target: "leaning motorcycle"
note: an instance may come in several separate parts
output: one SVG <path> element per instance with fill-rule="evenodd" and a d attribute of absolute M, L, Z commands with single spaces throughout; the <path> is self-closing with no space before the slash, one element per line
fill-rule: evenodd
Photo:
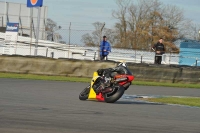
<path fill-rule="evenodd" d="M 134 79 L 134 77 L 129 69 L 125 63 L 121 63 L 116 67 L 120 67 L 118 68 L 121 69 L 125 71 L 123 74 L 121 74 L 114 72 L 110 74 L 109 86 L 105 86 L 107 87 L 99 92 L 96 92 L 97 88 L 101 86 L 103 84 L 104 80 L 101 79 L 103 79 L 103 75 L 99 74 L 96 70 L 93 74 L 93 77 L 89 85 L 80 93 L 79 98 L 81 100 L 95 100 L 103 102 L 112 103 L 116 102 L 117 100 L 121 98 L 125 91 L 126 90 L 128 89 Z"/>

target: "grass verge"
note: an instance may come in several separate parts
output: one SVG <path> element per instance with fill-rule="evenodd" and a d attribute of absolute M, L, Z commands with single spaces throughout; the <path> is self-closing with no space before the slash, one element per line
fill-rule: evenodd
<path fill-rule="evenodd" d="M 7 78 L 20 79 L 24 79 L 39 80 L 43 80 L 58 81 L 62 81 L 77 82 L 90 82 L 91 79 L 89 78 L 78 77 L 74 77 L 58 76 L 52 76 L 42 75 L 28 74 L 24 74 L 8 73 L 0 73 L 0 78 Z"/>
<path fill-rule="evenodd" d="M 57 76 L 48 76 L 42 75 L 24 74 L 6 73 L 0 73 L 0 78 L 6 78 L 23 79 L 40 80 L 60 81 L 78 82 L 90 82 L 91 78 L 75 77 Z M 178 104 L 191 106 L 195 106 L 200 107 L 200 98 L 185 98 L 169 97 L 166 97 L 162 98 L 156 98 L 144 99 L 151 102 L 167 103 L 174 104 Z M 132 81 L 133 85 L 138 85 L 155 86 L 163 86 L 172 87 L 189 88 L 200 88 L 200 85 L 198 84 L 185 84 L 171 83 L 155 82 L 137 81 Z"/>
<path fill-rule="evenodd" d="M 150 102 L 155 102 L 169 104 L 173 104 L 184 105 L 191 106 L 200 107 L 200 98 L 196 97 L 193 98 L 189 97 L 164 97 L 160 98 L 152 98 L 144 99 Z"/>
<path fill-rule="evenodd" d="M 78 77 L 74 77 L 58 76 L 52 76 L 40 75 L 28 74 L 24 74 L 8 73 L 0 73 L 0 78 L 7 78 L 24 79 L 41 80 L 45 80 L 58 81 L 62 81 L 79 82 L 90 82 L 91 78 Z M 160 86 L 171 87 L 188 88 L 198 88 L 196 89 L 200 88 L 200 84 L 190 84 L 176 83 L 160 82 L 155 82 L 139 81 L 135 80 L 131 83 L 134 85 L 152 86 Z"/>
<path fill-rule="evenodd" d="M 149 86 L 159 86 L 170 87 L 185 88 L 191 88 L 200 89 L 200 84 L 194 84 L 190 83 L 192 84 L 186 83 L 176 83 L 162 82 L 155 82 L 141 81 L 137 81 L 137 80 L 133 82 L 134 85 L 138 85 Z"/>

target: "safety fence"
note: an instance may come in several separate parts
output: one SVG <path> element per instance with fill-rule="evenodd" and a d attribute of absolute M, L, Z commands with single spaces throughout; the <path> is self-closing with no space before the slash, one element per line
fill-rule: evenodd
<path fill-rule="evenodd" d="M 31 45 L 18 42 L 17 44 L 13 44 L 9 45 L 3 44 L 0 41 L 0 55 L 14 55 L 31 56 L 35 56 L 34 54 L 35 48 L 38 52 L 37 56 L 47 57 L 52 58 L 57 58 L 55 59 L 62 58 L 78 59 L 85 60 L 98 60 L 98 58 L 99 48 L 97 47 L 75 46 L 77 45 L 64 45 L 60 46 L 50 45 L 50 43 L 46 42 L 40 42 L 37 49 L 34 44 Z M 109 60 L 118 61 L 122 61 L 139 63 L 143 63 L 154 64 L 155 53 L 153 52 L 144 51 L 134 50 L 121 49 L 113 48 L 111 53 L 109 54 L 108 59 Z M 194 57 L 181 56 L 178 54 L 171 53 L 167 53 L 162 55 L 162 64 L 176 64 L 176 65 L 180 64 L 182 58 L 192 60 L 194 61 L 189 65 L 192 66 L 199 66 L 200 62 L 200 58 Z M 49 44 L 46 47 L 45 44 Z"/>
<path fill-rule="evenodd" d="M 10 43 L 8 44 L 4 42 L 5 34 L 0 32 L 0 54 L 15 55 L 31 56 L 35 56 L 34 53 L 35 49 L 39 50 L 37 56 L 41 56 L 55 58 L 68 58 L 88 60 L 99 60 L 99 43 L 102 36 L 103 32 L 98 34 L 93 34 L 96 30 L 83 30 L 65 29 L 61 29 L 54 33 L 58 33 L 63 37 L 61 38 L 52 37 L 50 40 L 39 40 L 38 47 L 36 47 L 34 38 L 18 36 L 18 43 Z M 122 48 L 116 48 L 112 47 L 111 53 L 109 54 L 108 59 L 109 60 L 119 61 L 124 60 L 128 62 L 145 63 L 154 64 L 155 53 L 153 51 L 149 50 L 128 49 Z M 198 54 L 198 49 L 195 55 L 194 52 L 192 57 L 186 56 L 181 56 L 180 54 L 171 52 L 172 53 L 166 53 L 162 55 L 162 64 L 181 64 L 182 59 L 187 59 L 191 61 L 190 66 L 200 66 L 200 60 Z M 91 46 L 85 44 L 88 43 L 89 45 L 90 41 L 97 46 Z M 109 37 L 108 40 L 109 42 Z"/>
<path fill-rule="evenodd" d="M 68 58 L 72 59 L 91 60 L 98 60 L 98 53 L 99 48 L 97 47 L 90 47 L 82 46 L 84 47 L 73 45 L 54 46 L 44 46 L 45 42 L 40 42 L 37 48 L 38 53 L 37 56 L 40 56 L 52 58 Z M 139 63 L 143 63 L 154 64 L 154 60 L 155 54 L 154 52 L 138 51 L 133 50 L 119 49 L 113 48 L 111 53 L 109 54 L 108 59 L 109 60 L 118 61 L 122 61 Z M 5 55 L 14 55 L 31 56 L 35 56 L 34 53 L 35 49 L 36 49 L 35 45 L 23 44 L 18 42 L 17 44 L 9 45 L 0 45 L 0 54 Z M 163 60 L 162 64 L 178 64 L 179 58 L 177 54 L 164 54 L 163 56 Z"/>

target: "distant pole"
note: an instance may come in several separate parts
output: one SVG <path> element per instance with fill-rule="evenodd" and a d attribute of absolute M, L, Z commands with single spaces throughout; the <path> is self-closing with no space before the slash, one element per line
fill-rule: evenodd
<path fill-rule="evenodd" d="M 35 6 L 38 10 L 37 23 L 36 37 L 35 44 L 35 49 L 34 54 L 36 57 L 37 53 L 38 45 L 39 35 L 40 29 L 39 31 L 40 25 L 40 20 L 41 12 L 41 8 L 43 4 L 43 0 L 27 0 L 27 7 L 34 8 Z"/>
<path fill-rule="evenodd" d="M 32 38 L 32 26 L 33 28 L 32 24 L 33 12 L 33 8 L 30 8 L 30 39 L 31 37 L 30 42 L 30 54 L 31 56 L 31 52 Z"/>
<path fill-rule="evenodd" d="M 34 55 L 37 56 L 38 45 L 39 35 L 40 22 L 41 8 L 42 7 L 36 7 L 38 8 L 38 12 L 37 25 L 36 36 L 35 47 L 35 51 Z"/>
<path fill-rule="evenodd" d="M 8 14 L 8 7 L 9 9 L 8 4 L 5 0 L 5 5 L 6 17 L 6 25 L 9 21 Z"/>
<path fill-rule="evenodd" d="M 5 5 L 4 9 L 5 7 L 4 12 L 5 16 L 7 13 L 7 9 L 6 11 L 7 5 L 6 0 L 5 1 Z M 6 21 L 6 23 L 7 23 L 7 22 Z M 2 25 L 2 27 L 3 27 L 3 26 Z"/>
<path fill-rule="evenodd" d="M 68 58 L 69 58 L 70 46 L 70 42 L 71 30 L 71 23 L 70 21 L 69 30 L 69 42 L 68 47 L 69 45 L 68 54 Z"/>

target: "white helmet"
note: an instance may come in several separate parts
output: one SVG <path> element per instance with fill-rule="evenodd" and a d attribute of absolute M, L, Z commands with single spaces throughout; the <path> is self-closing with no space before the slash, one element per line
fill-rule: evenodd
<path fill-rule="evenodd" d="M 118 66 L 122 66 L 127 67 L 126 63 L 124 62 L 122 62 L 118 64 Z"/>

